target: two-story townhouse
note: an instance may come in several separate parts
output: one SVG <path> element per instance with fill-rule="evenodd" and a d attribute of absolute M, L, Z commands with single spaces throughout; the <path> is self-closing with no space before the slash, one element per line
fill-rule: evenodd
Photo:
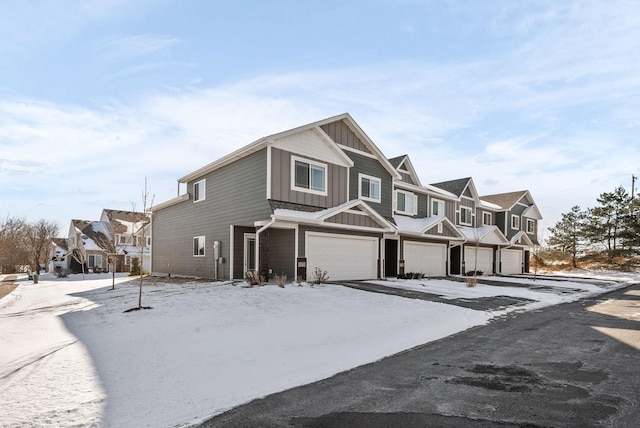
<path fill-rule="evenodd" d="M 507 239 L 508 244 L 500 248 L 498 272 L 504 274 L 518 274 L 529 271 L 529 258 L 531 249 L 538 244 L 538 230 L 539 222 L 542 218 L 541 214 L 529 191 L 520 191 L 481 196 L 482 201 L 495 206 L 495 223 Z"/>
<path fill-rule="evenodd" d="M 384 234 L 396 232 L 392 218 L 393 180 L 400 177 L 395 169 L 349 115 L 344 114 L 260 139 L 177 180 L 186 185 L 186 193 L 154 207 L 152 226 L 152 267 L 154 272 L 227 278 L 243 278 L 247 271 L 256 271 L 265 276 L 284 275 L 291 279 L 310 277 L 316 268 L 326 271 L 331 279 L 355 279 L 376 278 L 380 276 L 381 245 Z"/>
<path fill-rule="evenodd" d="M 393 219 L 396 226 L 396 233 L 385 236 L 384 249 L 384 276 L 390 277 L 411 272 L 423 274 L 427 276 L 447 276 L 449 266 L 449 247 L 460 243 L 465 238 L 445 214 L 447 202 L 449 206 L 456 199 L 455 195 L 433 186 L 421 184 L 408 155 L 403 155 L 389 160 L 400 174 L 401 178 L 394 181 Z"/>
<path fill-rule="evenodd" d="M 109 209 L 103 209 L 101 214 L 100 221 L 109 225 L 109 229 L 113 238 L 113 246 L 110 248 L 115 251 L 117 260 L 116 266 L 117 272 L 126 272 L 131 270 L 132 259 L 136 257 L 140 259 L 142 268 L 147 271 L 151 271 L 151 259 L 150 255 L 151 241 L 151 227 L 149 226 L 150 220 L 149 216 L 140 212 Z"/>
<path fill-rule="evenodd" d="M 466 273 L 474 269 L 488 274 L 501 272 L 500 249 L 507 251 L 519 245 L 524 249 L 530 242 L 521 235 L 508 235 L 498 227 L 508 209 L 503 204 L 479 198 L 472 178 L 467 178 L 428 185 L 422 185 L 408 156 L 386 159 L 377 147 L 347 113 L 262 138 L 179 179 L 179 189 L 184 185 L 185 193 L 154 207 L 152 218 L 152 271 L 159 273 L 240 279 L 248 272 L 258 272 L 266 278 L 285 274 L 289 279 L 313 277 L 314 270 L 326 271 L 332 280 L 364 279 L 391 276 L 408 272 L 419 272 L 431 276 Z M 532 209 L 525 216 L 524 211 L 518 215 L 535 219 L 540 213 Z"/>
<path fill-rule="evenodd" d="M 450 274 L 465 274 L 470 272 L 479 271 L 486 275 L 490 275 L 498 272 L 498 252 L 500 248 L 509 244 L 508 240 L 495 223 L 495 210 L 500 207 L 487 201 L 482 200 L 479 196 L 472 178 L 467 177 L 454 180 L 436 183 L 432 186 L 448 191 L 456 197 L 455 203 L 448 207 L 446 214 L 464 236 L 464 241 L 459 245 L 452 246 L 450 250 Z"/>

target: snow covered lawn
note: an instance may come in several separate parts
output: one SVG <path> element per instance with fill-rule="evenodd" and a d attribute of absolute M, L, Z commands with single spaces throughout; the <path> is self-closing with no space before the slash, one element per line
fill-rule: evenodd
<path fill-rule="evenodd" d="M 0 392 L 3 398 L 0 427 L 52 426 L 168 427 L 189 425 L 258 397 L 327 377 L 331 375 L 486 322 L 502 313 L 475 311 L 454 306 L 359 291 L 335 285 L 309 286 L 288 285 L 283 289 L 273 285 L 248 289 L 239 285 L 181 280 L 145 285 L 142 304 L 154 309 L 123 313 L 137 304 L 137 282 L 125 277 L 117 278 L 116 291 L 110 291 L 111 276 L 94 274 L 81 281 L 81 274 L 64 280 L 42 275 L 37 286 L 26 280 L 0 303 Z M 498 295 L 527 297 L 542 305 L 554 304 L 621 286 L 617 282 L 600 282 L 596 285 L 584 281 L 554 282 L 546 291 L 517 287 L 480 285 L 473 288 L 450 280 L 396 281 L 383 284 L 420 289 L 444 296 L 473 298 Z"/>

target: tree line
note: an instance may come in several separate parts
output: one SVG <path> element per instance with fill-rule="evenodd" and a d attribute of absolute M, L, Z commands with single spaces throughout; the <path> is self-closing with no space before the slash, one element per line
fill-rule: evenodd
<path fill-rule="evenodd" d="M 570 211 L 562 214 L 561 220 L 557 222 L 555 226 L 548 229 L 550 234 L 547 240 L 548 249 L 554 250 L 569 257 L 573 268 L 577 267 L 577 261 L 579 257 L 587 253 L 598 253 L 606 255 L 609 262 L 613 262 L 616 257 L 625 257 L 630 258 L 638 254 L 640 247 L 640 193 L 634 196 L 629 193 L 621 185 L 612 192 L 604 192 L 597 199 L 598 205 L 592 208 L 583 209 L 579 206 L 572 207 Z"/>
<path fill-rule="evenodd" d="M 26 221 L 24 218 L 10 216 L 0 220 L 0 273 L 13 273 L 19 271 L 24 271 L 29 268 L 34 269 L 39 268 L 40 264 L 46 262 L 48 257 L 50 247 L 52 240 L 58 233 L 58 228 L 57 224 L 43 219 L 31 222 Z"/>

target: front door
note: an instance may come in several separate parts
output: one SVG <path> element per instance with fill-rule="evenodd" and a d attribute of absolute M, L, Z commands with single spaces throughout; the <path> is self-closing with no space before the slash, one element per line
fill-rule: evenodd
<path fill-rule="evenodd" d="M 397 267 L 398 253 L 398 241 L 386 239 L 385 242 L 385 277 L 397 277 L 398 273 Z"/>
<path fill-rule="evenodd" d="M 244 233 L 244 263 L 243 268 L 245 273 L 249 271 L 255 271 L 256 267 L 256 235 L 251 233 Z"/>

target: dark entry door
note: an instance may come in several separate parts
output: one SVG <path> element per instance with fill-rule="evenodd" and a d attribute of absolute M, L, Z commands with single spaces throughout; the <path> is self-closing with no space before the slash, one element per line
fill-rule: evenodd
<path fill-rule="evenodd" d="M 397 263 L 398 257 L 398 240 L 385 240 L 385 277 L 397 277 L 398 273 L 398 267 Z"/>
<path fill-rule="evenodd" d="M 450 254 L 450 274 L 455 275 L 459 275 L 461 272 L 461 246 L 451 247 Z"/>

